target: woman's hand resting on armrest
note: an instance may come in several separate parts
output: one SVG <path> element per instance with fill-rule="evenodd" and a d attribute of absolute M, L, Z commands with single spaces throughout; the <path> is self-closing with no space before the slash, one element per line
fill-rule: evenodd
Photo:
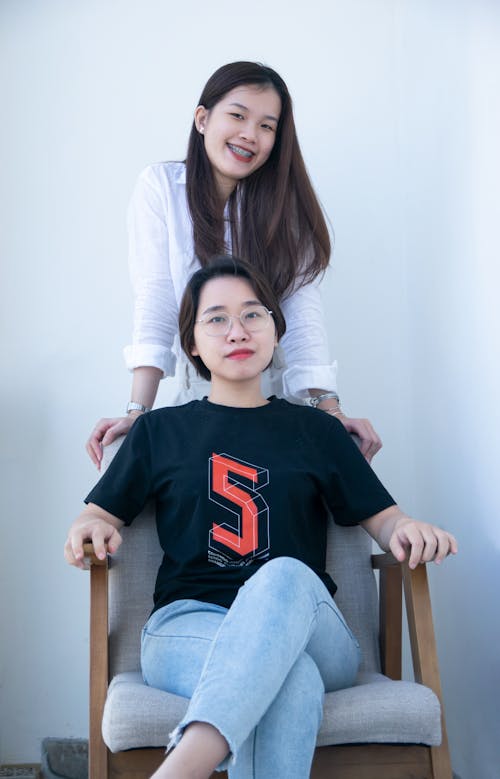
<path fill-rule="evenodd" d="M 85 567 L 83 543 L 92 542 L 95 554 L 98 559 L 104 560 L 107 554 L 114 554 L 122 543 L 122 538 L 118 530 L 124 525 L 123 521 L 91 502 L 70 527 L 64 549 L 64 557 L 69 564 L 82 569 Z"/>
<path fill-rule="evenodd" d="M 384 551 L 391 552 L 399 562 L 404 562 L 408 557 L 409 567 L 413 569 L 419 564 L 434 561 L 439 565 L 449 554 L 456 554 L 458 550 L 457 542 L 454 536 L 446 531 L 434 525 L 413 519 L 402 512 L 396 504 L 362 522 L 362 525 Z"/>

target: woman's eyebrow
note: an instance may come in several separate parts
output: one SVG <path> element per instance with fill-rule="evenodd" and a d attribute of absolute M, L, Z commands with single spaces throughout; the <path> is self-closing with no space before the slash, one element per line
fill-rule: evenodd
<path fill-rule="evenodd" d="M 202 316 L 207 313 L 217 311 L 225 310 L 225 306 L 221 305 L 215 305 L 210 307 L 209 307 L 202 312 Z"/>
<path fill-rule="evenodd" d="M 228 105 L 232 106 L 237 107 L 243 110 L 248 111 L 249 109 L 245 105 L 235 102 Z M 278 122 L 278 118 L 272 115 L 265 115 L 263 118 Z"/>
<path fill-rule="evenodd" d="M 209 307 L 202 312 L 202 316 L 208 313 L 219 311 L 225 311 L 226 307 L 222 305 L 215 305 Z M 245 301 L 241 303 L 242 308 L 252 305 L 262 305 L 259 300 L 255 299 Z"/>

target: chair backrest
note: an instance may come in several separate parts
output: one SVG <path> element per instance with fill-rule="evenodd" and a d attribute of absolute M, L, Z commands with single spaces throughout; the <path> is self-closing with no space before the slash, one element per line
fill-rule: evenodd
<path fill-rule="evenodd" d="M 152 608 L 152 599 L 157 571 L 161 562 L 162 554 L 157 538 L 154 507 L 149 504 L 131 526 L 123 529 L 123 543 L 112 559 L 109 574 L 109 583 L 110 675 L 140 669 L 140 632 Z M 360 642 L 363 654 L 361 671 L 372 672 L 381 671 L 378 646 L 378 600 L 376 583 L 370 560 L 372 541 L 361 527 L 346 528 L 338 526 L 330 519 L 328 531 L 327 569 L 338 585 L 336 601 L 351 628 Z M 104 467 L 109 463 L 122 440 L 106 448 Z"/>
<path fill-rule="evenodd" d="M 360 527 L 341 527 L 329 519 L 326 568 L 338 586 L 335 600 L 351 629 L 360 642 L 362 653 L 361 672 L 380 672 L 379 629 L 379 614 L 378 593 L 375 575 L 371 564 L 372 538 Z"/>

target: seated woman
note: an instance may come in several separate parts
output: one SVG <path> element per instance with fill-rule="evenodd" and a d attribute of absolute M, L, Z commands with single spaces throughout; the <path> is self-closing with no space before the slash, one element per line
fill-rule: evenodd
<path fill-rule="evenodd" d="M 162 408 L 139 417 L 104 475 L 86 499 L 87 507 L 71 526 L 65 548 L 66 560 L 83 568 L 83 542 L 92 540 L 98 557 L 113 554 L 121 543 L 120 527 L 131 523 L 152 496 L 156 502 L 158 536 L 164 555 L 156 583 L 153 612 L 143 630 L 141 663 L 145 683 L 191 699 L 187 712 L 171 736 L 167 757 L 154 775 L 155 779 L 202 779 L 228 767 L 231 779 L 282 777 L 300 779 L 308 778 L 321 719 L 324 692 L 353 685 L 359 664 L 359 645 L 334 602 L 335 584 L 325 571 L 327 507 L 339 525 L 362 525 L 384 550 L 389 550 L 402 562 L 408 555 L 411 567 L 434 559 L 438 564 L 458 547 L 450 533 L 404 515 L 378 479 L 340 422 L 320 411 L 261 395 L 260 380 L 286 327 L 283 316 L 268 283 L 254 268 L 239 260 L 221 256 L 192 277 L 183 296 L 179 318 L 182 347 L 200 374 L 212 381 L 209 397 L 177 407 Z"/>

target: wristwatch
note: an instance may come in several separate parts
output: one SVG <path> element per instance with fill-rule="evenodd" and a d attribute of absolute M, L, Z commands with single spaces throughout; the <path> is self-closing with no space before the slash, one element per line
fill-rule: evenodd
<path fill-rule="evenodd" d="M 140 411 L 144 413 L 152 411 L 151 410 L 151 409 L 139 403 L 131 401 L 127 405 L 126 410 L 126 414 L 128 414 L 133 411 Z"/>
<path fill-rule="evenodd" d="M 340 399 L 337 393 L 333 391 L 329 391 L 321 394 L 317 396 L 313 396 L 308 399 L 309 405 L 315 408 L 323 401 L 328 399 L 332 399 L 337 401 L 340 406 Z"/>

